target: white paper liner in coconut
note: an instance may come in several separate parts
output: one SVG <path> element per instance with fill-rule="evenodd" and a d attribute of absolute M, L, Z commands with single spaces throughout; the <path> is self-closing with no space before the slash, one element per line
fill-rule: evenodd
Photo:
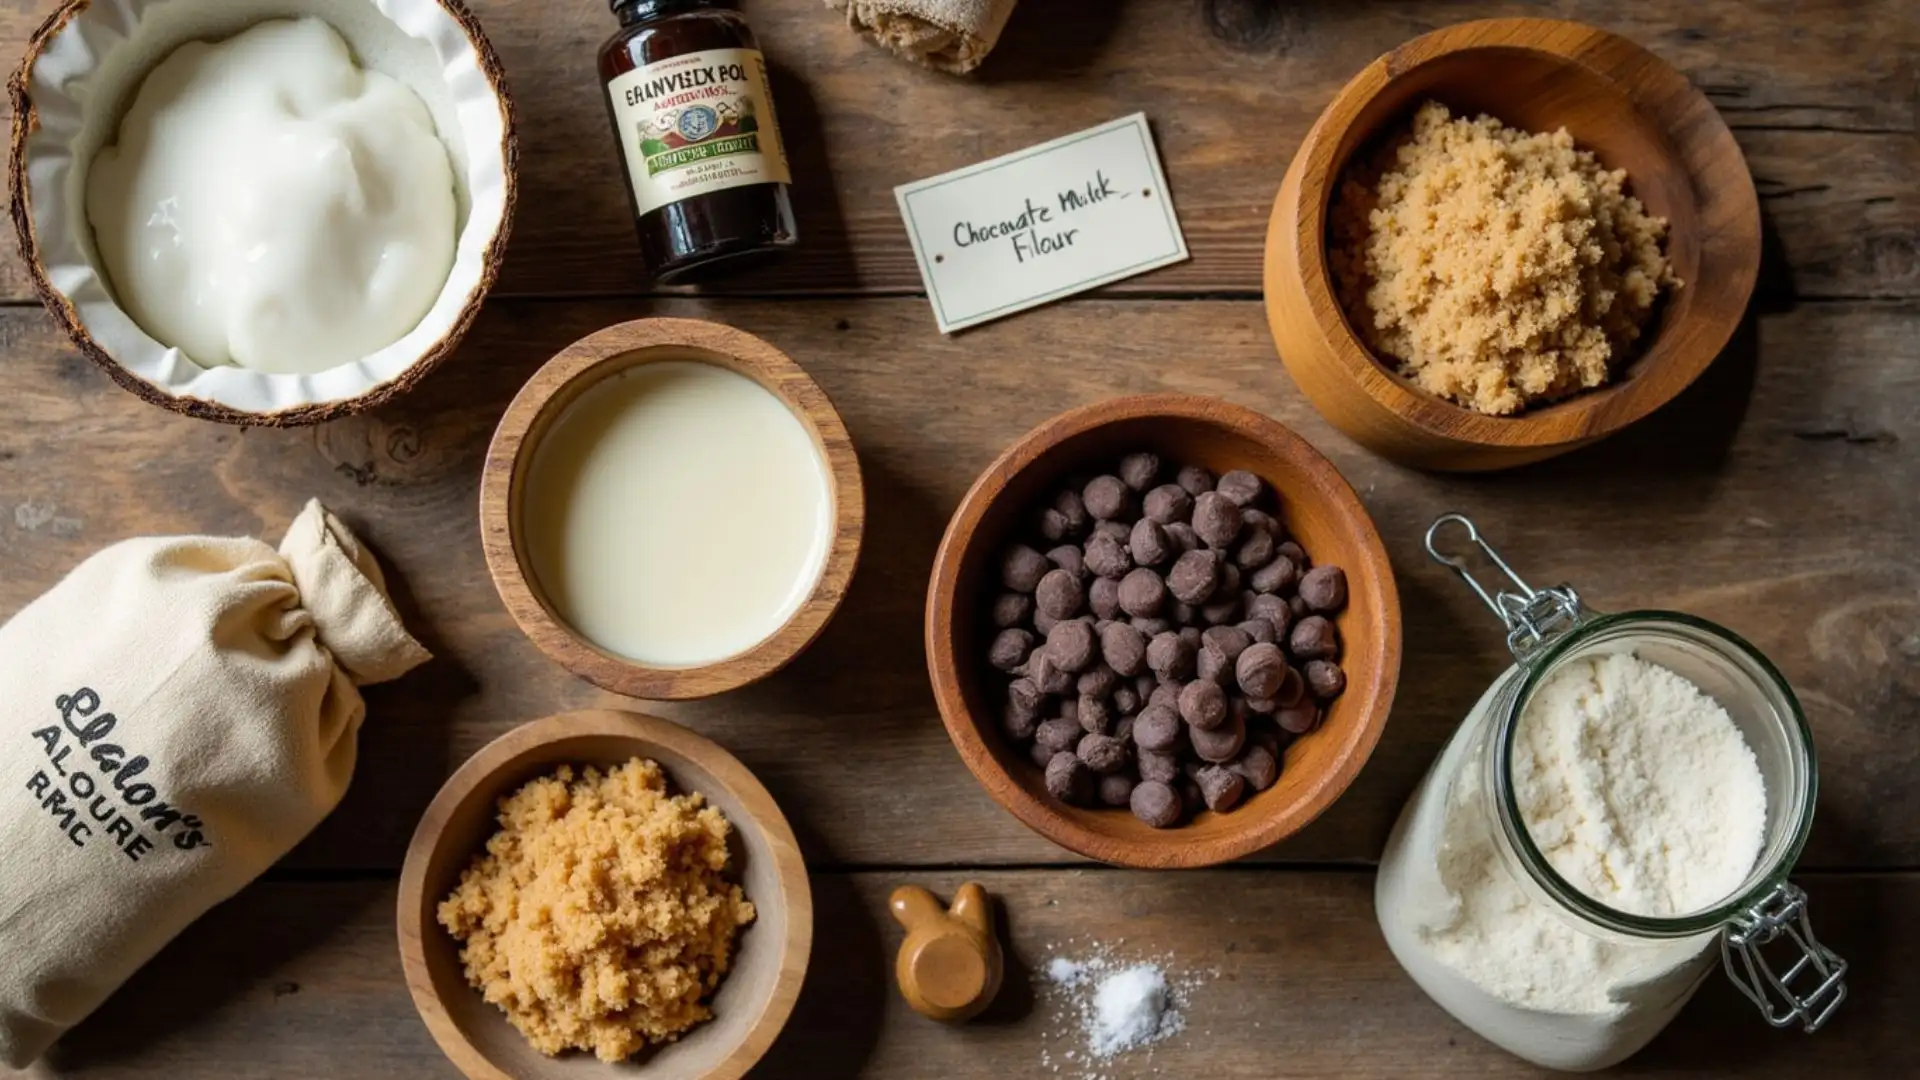
<path fill-rule="evenodd" d="M 38 289 L 83 351 L 141 397 L 178 411 L 234 423 L 284 425 L 318 422 L 373 406 L 404 390 L 444 358 L 467 329 L 492 284 L 509 229 L 515 194 L 515 146 L 510 102 L 496 56 L 461 0 L 69 0 L 40 31 L 12 84 L 16 110 L 12 184 L 15 222 Z M 117 139 L 120 120 L 145 76 L 173 50 L 190 41 L 224 39 L 265 20 L 317 16 L 343 35 L 361 66 L 395 77 L 426 104 L 454 167 L 458 218 L 457 249 L 451 272 L 431 310 L 407 336 L 363 359 L 314 374 L 270 374 L 234 366 L 205 367 L 149 335 L 116 302 L 96 248 L 85 205 L 87 171 L 100 148 Z"/>

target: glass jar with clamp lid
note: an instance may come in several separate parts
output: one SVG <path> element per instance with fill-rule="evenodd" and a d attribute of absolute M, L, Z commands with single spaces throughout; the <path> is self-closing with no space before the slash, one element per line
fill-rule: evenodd
<path fill-rule="evenodd" d="M 1455 570 L 1505 624 L 1515 664 L 1495 680 L 1452 737 L 1407 804 L 1384 853 L 1376 886 L 1376 913 L 1394 955 L 1429 995 L 1475 1031 L 1511 1052 L 1547 1067 L 1580 1071 L 1607 1067 L 1638 1051 L 1674 1017 L 1710 972 L 1716 952 L 1730 977 L 1772 1025 L 1815 1031 L 1845 999 L 1847 963 L 1817 941 L 1808 918 L 1806 895 L 1787 879 L 1811 828 L 1817 784 L 1814 745 L 1800 706 L 1783 677 L 1764 656 L 1732 632 L 1700 618 L 1664 610 L 1601 614 L 1588 609 L 1569 585 L 1534 590 L 1504 562 L 1467 518 L 1449 513 L 1426 534 L 1429 554 Z M 1757 767 L 1765 806 L 1720 798 L 1711 769 L 1683 777 L 1694 747 L 1676 746 L 1661 767 L 1675 786 L 1646 778 L 1655 770 L 1631 759 L 1627 732 L 1580 731 L 1594 757 L 1573 764 L 1595 776 L 1614 770 L 1638 774 L 1589 795 L 1639 790 L 1645 795 L 1629 812 L 1650 830 L 1665 830 L 1662 814 L 1689 815 L 1678 836 L 1713 836 L 1713 815 L 1745 813 L 1748 838 L 1758 832 L 1758 853 L 1735 887 L 1696 909 L 1653 915 L 1611 907 L 1571 881 L 1564 846 L 1585 829 L 1584 842 L 1601 846 L 1627 816 L 1612 805 L 1584 815 L 1577 795 L 1542 787 L 1541 743 L 1523 741 L 1530 704 L 1548 708 L 1556 675 L 1593 670 L 1624 654 L 1650 679 L 1683 680 L 1726 712 Z M 1605 855 L 1581 873 L 1658 875 L 1695 872 L 1698 850 L 1665 852 L 1655 845 L 1655 864 L 1610 866 Z M 1588 722 L 1630 705 L 1597 676 L 1593 683 L 1561 688 L 1586 702 Z M 1489 591 L 1474 576 L 1462 552 L 1442 548 L 1464 541 L 1507 577 L 1508 587 Z M 1556 801 L 1557 824 L 1551 836 L 1529 815 Z M 1722 752 L 1732 743 L 1719 720 Z"/>

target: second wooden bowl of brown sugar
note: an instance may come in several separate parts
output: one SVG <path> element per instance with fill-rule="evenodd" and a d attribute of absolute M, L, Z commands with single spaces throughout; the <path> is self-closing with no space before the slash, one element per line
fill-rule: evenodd
<path fill-rule="evenodd" d="M 1727 344 L 1744 315 L 1761 263 L 1761 234 L 1756 191 L 1738 146 L 1716 109 L 1680 72 L 1629 40 L 1586 25 L 1537 19 L 1494 19 L 1449 27 L 1414 39 L 1366 66 L 1328 105 L 1292 161 L 1273 208 L 1266 245 L 1265 290 L 1269 321 L 1284 364 L 1316 408 L 1344 432 L 1376 452 L 1410 466 L 1448 470 L 1493 470 L 1544 459 L 1611 435 L 1670 401 L 1695 380 Z M 1548 132 L 1564 127 L 1607 168 L 1626 170 L 1628 191 L 1669 223 L 1667 254 L 1684 285 L 1667 296 L 1637 344 L 1638 350 L 1605 386 L 1508 417 L 1481 414 L 1420 390 L 1371 353 L 1343 312 L 1328 265 L 1329 211 L 1347 167 L 1431 98 L 1460 116 L 1484 113 L 1521 130 Z"/>
<path fill-rule="evenodd" d="M 484 465 L 480 503 L 482 542 L 491 575 L 509 614 L 544 653 L 576 675 L 614 693 L 645 699 L 698 699 L 752 683 L 784 667 L 821 632 L 843 599 L 858 560 L 865 517 L 860 468 L 847 431 L 824 391 L 790 357 L 752 334 L 702 320 L 646 319 L 610 327 L 569 346 L 538 371 L 515 397 L 497 428 Z"/>
<path fill-rule="evenodd" d="M 808 967 L 813 935 L 813 907 L 806 867 L 785 815 L 757 779 L 733 755 L 698 734 L 660 718 L 610 710 L 591 710 L 546 717 L 514 729 L 483 748 L 450 777 L 420 820 L 407 852 L 398 888 L 397 934 L 406 982 L 422 1019 L 447 1057 L 471 1080 L 614 1080 L 642 1076 L 651 1080 L 733 1080 L 747 1073 L 769 1048 L 790 1017 Z M 740 929 L 727 974 L 707 1002 L 714 1014 L 676 1040 L 623 1064 L 608 1064 L 583 1051 L 550 1058 L 539 1053 L 465 977 L 461 945 L 439 924 L 436 912 L 495 832 L 499 802 L 528 782 L 564 766 L 611 769 L 637 758 L 653 760 L 665 771 L 672 794 L 698 794 L 725 817 L 730 827 L 728 875 L 756 908 L 754 921 Z"/>
<path fill-rule="evenodd" d="M 1392 571 L 1374 524 L 1352 488 L 1324 456 L 1276 420 L 1222 400 L 1181 395 L 1148 395 L 1099 402 L 1058 415 L 1018 440 L 984 471 L 957 508 L 938 551 L 928 597 L 925 637 L 936 700 L 951 739 L 967 766 L 995 800 L 1033 831 L 1072 851 L 1110 864 L 1155 869 L 1212 865 L 1245 855 L 1293 835 L 1329 807 L 1355 779 L 1381 737 L 1394 697 L 1401 663 L 1401 611 Z M 1202 466 L 1217 475 L 1240 468 L 1252 472 L 1276 493 L 1280 522 L 1318 563 L 1345 569 L 1350 599 L 1338 622 L 1348 687 L 1328 708 L 1320 728 L 1288 745 L 1277 782 L 1226 813 L 1204 812 L 1177 828 L 1153 829 L 1125 810 L 1073 807 L 1048 795 L 1041 770 L 1000 730 L 1006 680 L 988 666 L 985 650 L 994 633 L 989 608 L 1002 553 L 1025 532 L 1039 507 L 1070 480 L 1109 471 L 1121 456 L 1144 449 L 1170 463 Z"/>

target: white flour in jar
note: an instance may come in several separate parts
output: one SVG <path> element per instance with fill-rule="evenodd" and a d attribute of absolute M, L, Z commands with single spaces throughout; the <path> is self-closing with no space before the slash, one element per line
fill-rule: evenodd
<path fill-rule="evenodd" d="M 1555 870 L 1583 892 L 1618 911 L 1675 916 L 1708 908 L 1733 894 L 1750 871 L 1762 847 L 1766 817 L 1766 790 L 1752 751 L 1724 708 L 1680 675 L 1628 653 L 1579 658 L 1552 675 L 1537 692 L 1518 723 L 1512 773 L 1525 827 Z M 1560 1068 L 1603 1068 L 1643 1045 L 1691 995 L 1711 936 L 1668 941 L 1632 941 L 1585 932 L 1522 886 L 1495 847 L 1469 737 L 1499 686 L 1488 692 L 1412 799 L 1384 855 L 1375 898 L 1381 925 L 1397 957 L 1436 1000 L 1487 1037 L 1524 1057 Z"/>

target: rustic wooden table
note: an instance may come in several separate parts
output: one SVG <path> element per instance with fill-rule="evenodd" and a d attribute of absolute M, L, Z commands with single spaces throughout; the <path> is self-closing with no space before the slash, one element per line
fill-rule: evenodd
<path fill-rule="evenodd" d="M 517 91 L 523 199 L 501 287 L 455 359 L 392 408 L 314 429 L 246 431 L 186 420 L 143 405 L 81 359 L 36 305 L 16 257 L 0 267 L 0 614 L 16 610 L 98 546 L 138 533 L 277 533 L 316 494 L 362 529 L 392 567 L 403 610 L 439 659 L 371 697 L 358 776 L 342 807 L 285 862 L 185 934 L 61 1044 L 35 1075 L 256 1078 L 454 1075 L 414 1015 L 393 943 L 393 883 L 413 822 L 450 769 L 510 726 L 557 710 L 618 703 L 549 664 L 512 626 L 484 572 L 475 521 L 479 465 L 490 431 L 516 387 L 557 348 L 608 323 L 650 314 L 703 315 L 762 334 L 806 366 L 838 404 L 864 458 L 870 509 L 865 562 L 839 618 L 794 668 L 758 687 L 698 705 L 658 708 L 734 749 L 783 803 L 811 860 L 818 918 L 814 962 L 795 1018 L 757 1075 L 998 1077 L 1033 1075 L 1072 1044 L 1024 985 L 1030 968 L 1077 935 L 1119 940 L 1215 975 L 1194 993 L 1187 1033 L 1108 1075 L 1533 1076 L 1454 1022 L 1402 975 L 1375 929 L 1369 868 L 1403 799 L 1467 707 L 1506 663 L 1501 634 L 1474 598 L 1420 553 L 1421 528 L 1440 511 L 1468 510 L 1535 579 L 1573 580 L 1597 607 L 1680 607 L 1735 627 L 1780 663 L 1809 709 L 1823 760 L 1819 822 L 1800 866 L 1823 935 L 1854 963 L 1853 997 L 1823 1034 L 1771 1033 L 1721 977 L 1628 1069 L 1641 1075 L 1920 1076 L 1920 803 L 1912 787 L 1920 752 L 1920 208 L 1920 12 L 1910 0 L 1560 0 L 1556 3 L 1302 0 L 1270 6 L 1185 0 L 1024 0 L 1000 50 L 971 81 L 920 72 L 858 42 L 815 0 L 751 1 L 793 154 L 805 248 L 782 267 L 700 297 L 647 290 L 591 61 L 613 24 L 598 0 L 473 0 Z M 919 641 L 925 577 L 944 522 L 971 478 L 1004 444 L 1052 412 L 1109 395 L 1162 388 L 1219 395 L 1275 414 L 1336 460 L 1375 514 L 1400 575 L 1408 647 L 1397 709 L 1374 760 L 1339 805 L 1299 837 L 1229 870 L 1152 875 L 1084 865 L 1035 837 L 989 801 L 954 755 L 932 705 Z M 1422 476 L 1373 459 L 1316 417 L 1276 361 L 1260 305 L 1260 253 L 1269 203 L 1298 140 L 1341 81 L 1377 54 L 1437 24 L 1542 9 L 1628 34 L 1687 71 L 1732 124 L 1763 197 L 1768 255 L 1752 317 L 1732 348 L 1682 400 L 1619 438 L 1553 463 L 1492 477 Z M 950 339 L 935 333 L 890 188 L 1137 110 L 1152 117 L 1193 255 L 1191 262 Z M 1005 1000 L 983 1023 L 945 1028 L 911 1014 L 892 989 L 888 889 L 915 880 L 944 893 L 972 878 L 1004 897 L 1015 960 Z M 7 0 L 0 31 L 15 54 L 51 0 Z"/>

